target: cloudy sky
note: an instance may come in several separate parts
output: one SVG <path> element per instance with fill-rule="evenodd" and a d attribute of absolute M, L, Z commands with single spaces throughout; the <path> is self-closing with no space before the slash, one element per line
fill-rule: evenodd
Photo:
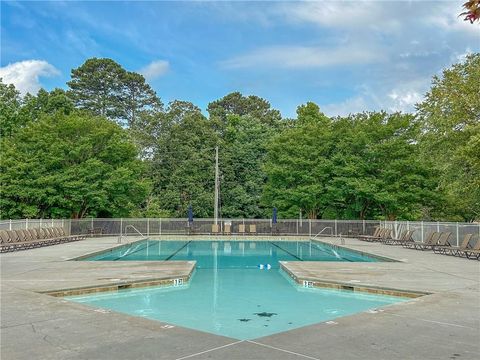
<path fill-rule="evenodd" d="M 45 2 L 5 1 L 1 0 L 1 48 L 0 75 L 4 82 L 14 83 L 21 92 L 36 92 L 40 88 L 64 87 L 70 76 L 70 70 L 81 65 L 88 57 L 106 57 L 114 59 L 127 69 L 143 73 L 165 103 L 174 99 L 189 100 L 202 107 L 232 91 L 258 95 L 267 99 L 286 116 L 294 116 L 296 105 L 314 100 L 328 116 L 366 110 L 412 111 L 430 85 L 431 77 L 469 53 L 480 51 L 480 26 L 467 23 L 458 18 L 464 0 L 432 1 L 328 1 L 306 2 L 295 1 L 265 2 L 93 2 Z"/>

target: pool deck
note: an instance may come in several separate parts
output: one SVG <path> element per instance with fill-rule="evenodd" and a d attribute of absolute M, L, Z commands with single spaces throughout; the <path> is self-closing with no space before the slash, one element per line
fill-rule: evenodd
<path fill-rule="evenodd" d="M 65 289 L 81 289 L 163 281 L 189 276 L 194 266 L 193 262 L 83 262 L 66 260 L 116 246 L 117 238 L 91 238 L 83 241 L 0 255 L 1 268 L 1 290 L 0 359 L 7 359 L 355 359 L 478 359 L 480 351 L 480 262 L 374 243 L 368 243 L 346 238 L 344 247 L 399 260 L 399 262 L 370 263 L 328 262 L 289 262 L 284 264 L 287 270 L 298 279 L 373 288 L 384 288 L 415 292 L 426 292 L 431 294 L 371 311 L 364 312 L 250 341 L 240 341 L 141 318 L 90 307 L 45 294 Z M 325 242 L 341 244 L 339 239 L 325 239 Z"/>

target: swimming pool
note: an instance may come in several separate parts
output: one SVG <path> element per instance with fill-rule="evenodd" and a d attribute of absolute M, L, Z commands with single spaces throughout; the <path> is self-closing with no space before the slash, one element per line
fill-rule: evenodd
<path fill-rule="evenodd" d="M 174 260 L 197 260 L 197 268 L 212 268 L 216 260 L 215 266 L 222 268 L 256 268 L 260 264 L 270 264 L 273 268 L 278 268 L 278 261 L 338 261 L 361 262 L 375 262 L 381 259 L 339 247 L 333 247 L 323 243 L 314 241 L 187 241 L 168 241 L 144 240 L 116 248 L 82 259 L 90 261 L 151 261 Z"/>
<path fill-rule="evenodd" d="M 309 289 L 299 286 L 279 269 L 278 261 L 379 261 L 374 258 L 343 250 L 334 254 L 329 247 L 314 242 L 287 242 L 249 241 L 241 242 L 207 241 L 182 242 L 174 241 L 150 241 L 137 243 L 94 256 L 86 260 L 106 261 L 137 260 L 197 260 L 196 270 L 189 284 L 176 287 L 158 287 L 123 290 L 116 292 L 82 296 L 67 297 L 69 300 L 133 315 L 161 321 L 176 325 L 242 340 L 249 340 L 329 320 L 406 300 L 404 298 L 327 289 Z"/>

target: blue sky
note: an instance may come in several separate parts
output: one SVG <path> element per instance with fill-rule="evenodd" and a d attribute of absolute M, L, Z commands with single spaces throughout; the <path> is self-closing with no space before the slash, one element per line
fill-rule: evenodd
<path fill-rule="evenodd" d="M 14 83 L 22 92 L 36 92 L 40 86 L 47 88 L 64 87 L 71 69 L 80 66 L 88 57 L 110 57 L 129 70 L 142 72 L 164 102 L 179 99 L 191 101 L 204 109 L 208 103 L 233 91 L 264 97 L 285 116 L 294 117 L 296 106 L 314 100 L 328 116 L 366 110 L 412 111 L 429 86 L 432 76 L 440 73 L 442 68 L 461 60 L 468 52 L 480 52 L 480 26 L 464 22 L 457 16 L 464 1 L 437 1 L 413 1 L 223 2 L 101 2 L 35 1 L 1 2 L 1 47 L 0 76 L 6 82 Z"/>

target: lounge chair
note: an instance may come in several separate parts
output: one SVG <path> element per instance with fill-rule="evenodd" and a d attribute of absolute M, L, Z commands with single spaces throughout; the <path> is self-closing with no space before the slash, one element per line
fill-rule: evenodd
<path fill-rule="evenodd" d="M 21 229 L 17 230 L 2 230 L 0 233 L 0 238 L 1 242 L 0 247 L 0 252 L 6 252 L 20 250 L 24 250 L 67 242 L 85 239 L 85 235 L 66 235 L 63 228 L 37 228 L 35 229 L 31 229 L 25 230 Z"/>
<path fill-rule="evenodd" d="M 390 229 L 381 229 L 380 235 L 376 238 L 365 238 L 364 241 L 371 242 L 383 242 L 383 243 L 391 239 L 392 239 L 392 230 Z"/>
<path fill-rule="evenodd" d="M 18 230 L 13 230 L 17 235 L 17 242 L 22 242 L 26 241 L 26 239 L 24 233 L 22 229 L 16 229 Z"/>
<path fill-rule="evenodd" d="M 67 235 L 64 229 L 65 228 L 59 227 L 57 228 L 56 228 L 59 235 L 63 237 L 68 239 L 70 241 L 74 241 L 86 239 L 86 235 Z"/>
<path fill-rule="evenodd" d="M 414 248 L 418 250 L 431 250 L 436 247 L 441 247 L 450 246 L 449 242 L 447 241 L 449 240 L 451 236 L 451 232 L 444 232 L 440 233 L 436 233 L 439 234 L 436 238 L 434 235 L 429 243 L 418 243 L 414 244 Z"/>
<path fill-rule="evenodd" d="M 13 230 L 7 230 L 7 231 L 9 238 L 9 243 L 12 243 L 20 241 L 17 232 Z"/>
<path fill-rule="evenodd" d="M 413 237 L 413 233 L 416 231 L 414 230 L 406 230 L 401 237 L 397 239 L 394 238 L 388 239 L 384 242 L 384 244 L 389 245 L 402 245 L 406 243 L 412 243 L 414 242 Z"/>
<path fill-rule="evenodd" d="M 419 242 L 415 241 L 411 242 L 406 242 L 402 243 L 402 246 L 406 248 L 414 249 L 418 246 L 426 245 L 427 244 L 433 244 L 437 243 L 441 233 L 433 232 L 427 236 L 427 237 L 424 242 Z"/>
<path fill-rule="evenodd" d="M 442 252 L 446 249 L 451 247 L 450 240 L 452 233 L 450 232 L 443 232 L 440 237 L 437 243 L 430 247 L 436 253 Z"/>
<path fill-rule="evenodd" d="M 467 249 L 462 251 L 464 255 L 465 256 L 470 259 L 475 259 L 480 260 L 480 238 L 479 238 L 471 249 Z"/>
<path fill-rule="evenodd" d="M 245 234 L 245 226 L 244 224 L 240 224 L 239 227 L 238 231 L 240 235 L 241 234 Z"/>
<path fill-rule="evenodd" d="M 0 242 L 1 244 L 5 244 L 9 242 L 9 238 L 10 239 L 8 234 L 6 230 L 0 230 Z"/>
<path fill-rule="evenodd" d="M 370 235 L 366 235 L 359 237 L 359 240 L 364 241 L 371 242 L 376 241 L 382 238 L 387 229 L 383 228 L 379 228 L 377 232 L 376 230 L 373 235 L 369 236 Z"/>
<path fill-rule="evenodd" d="M 224 234 L 226 235 L 230 235 L 231 233 L 231 225 L 227 224 L 225 224 L 224 227 Z"/>
<path fill-rule="evenodd" d="M 256 234 L 257 230 L 256 229 L 256 225 L 254 224 L 250 224 L 249 227 L 249 233 L 252 234 Z"/>
<path fill-rule="evenodd" d="M 377 238 L 381 237 L 379 236 L 384 229 L 379 226 L 376 226 L 374 231 L 372 235 L 358 235 L 357 238 L 362 241 L 371 238 Z"/>
<path fill-rule="evenodd" d="M 212 234 L 218 234 L 219 232 L 219 225 L 217 224 L 212 224 Z"/>
<path fill-rule="evenodd" d="M 6 230 L 0 230 L 0 246 L 4 249 L 10 248 L 11 238 L 11 237 L 8 231 Z"/>
<path fill-rule="evenodd" d="M 29 232 L 33 240 L 34 239 L 38 239 L 38 234 L 36 230 L 34 229 L 28 229 L 27 231 Z"/>
<path fill-rule="evenodd" d="M 434 247 L 433 250 L 436 253 L 438 253 L 446 255 L 461 255 L 457 252 L 469 249 L 469 243 L 473 236 L 473 234 L 466 234 L 460 246 Z"/>

